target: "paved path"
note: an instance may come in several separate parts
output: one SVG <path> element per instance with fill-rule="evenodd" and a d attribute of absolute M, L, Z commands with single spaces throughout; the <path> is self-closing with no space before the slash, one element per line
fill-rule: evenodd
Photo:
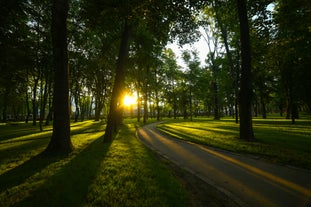
<path fill-rule="evenodd" d="M 137 134 L 140 140 L 147 146 L 173 162 L 179 166 L 193 173 L 208 183 L 214 186 L 229 196 L 242 206 L 259 207 L 268 207 L 272 206 L 287 207 L 311 207 L 311 172 L 306 170 L 298 169 L 289 167 L 270 164 L 250 157 L 224 151 L 213 149 L 209 147 L 182 141 L 172 138 L 160 132 L 156 128 L 156 124 L 151 124 L 138 129 Z"/>

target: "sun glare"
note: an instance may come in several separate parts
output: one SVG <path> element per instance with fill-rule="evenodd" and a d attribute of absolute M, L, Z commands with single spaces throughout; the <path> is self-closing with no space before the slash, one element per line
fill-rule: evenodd
<path fill-rule="evenodd" d="M 136 97 L 130 95 L 126 95 L 124 98 L 123 103 L 125 106 L 130 106 L 136 103 Z"/>

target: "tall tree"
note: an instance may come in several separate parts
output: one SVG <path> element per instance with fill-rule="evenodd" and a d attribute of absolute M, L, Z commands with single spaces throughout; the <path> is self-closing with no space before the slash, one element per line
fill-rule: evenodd
<path fill-rule="evenodd" d="M 246 0 L 237 0 L 238 13 L 240 25 L 240 31 L 241 53 L 241 70 L 240 93 L 240 138 L 249 141 L 253 141 L 254 137 L 252 122 L 252 89 L 251 56 L 250 38 L 249 31 L 249 26 L 247 13 Z"/>
<path fill-rule="evenodd" d="M 111 100 L 110 105 L 110 110 L 108 116 L 107 124 L 104 137 L 104 142 L 109 142 L 111 141 L 113 137 L 113 133 L 116 133 L 119 125 L 121 121 L 122 111 L 123 110 L 119 107 L 121 102 L 121 97 L 123 90 L 124 86 L 125 74 L 125 68 L 126 60 L 128 57 L 128 52 L 129 43 L 131 32 L 131 25 L 129 25 L 127 20 L 124 20 L 123 32 L 120 46 L 117 64 L 116 71 L 115 80 L 113 88 Z"/>
<path fill-rule="evenodd" d="M 311 17 L 311 5 L 309 0 L 298 0 L 296 1 L 285 0 L 281 1 L 277 1 L 276 8 L 275 22 L 278 30 L 276 36 L 277 52 L 280 56 L 279 66 L 281 77 L 281 83 L 286 95 L 287 103 L 287 118 L 292 118 L 293 124 L 298 116 L 298 109 L 304 102 L 309 108 L 309 112 L 311 109 L 311 81 L 310 83 L 311 74 L 310 70 L 311 64 L 311 55 L 310 51 L 311 37 L 311 29 L 310 25 Z"/>
<path fill-rule="evenodd" d="M 69 73 L 68 66 L 67 43 L 67 24 L 66 24 L 69 6 L 67 0 L 54 0 L 52 8 L 52 26 L 51 24 L 52 39 L 54 68 L 55 78 L 53 102 L 54 112 L 53 131 L 51 139 L 46 151 L 52 153 L 56 152 L 59 153 L 67 153 L 72 151 L 72 145 L 70 135 L 70 121 L 69 88 Z"/>

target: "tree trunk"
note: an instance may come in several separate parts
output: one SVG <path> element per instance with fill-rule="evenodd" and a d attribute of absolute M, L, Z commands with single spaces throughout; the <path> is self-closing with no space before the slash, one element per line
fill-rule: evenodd
<path fill-rule="evenodd" d="M 145 86 L 144 99 L 144 104 L 143 108 L 144 107 L 143 121 L 144 125 L 147 121 L 148 117 L 148 102 L 147 104 L 148 98 L 148 92 L 146 87 Z"/>
<path fill-rule="evenodd" d="M 238 14 L 239 14 L 240 30 L 241 54 L 241 62 L 242 60 L 241 68 L 241 72 L 240 95 L 240 138 L 251 142 L 254 138 L 252 123 L 252 110 L 251 112 L 252 104 L 252 91 L 251 68 L 251 50 L 250 43 L 249 28 L 248 21 L 246 4 L 246 0 L 237 0 Z"/>
<path fill-rule="evenodd" d="M 118 107 L 119 103 L 121 103 L 121 97 L 124 87 L 125 72 L 125 68 L 126 60 L 128 56 L 128 48 L 130 37 L 130 27 L 127 22 L 128 21 L 125 21 L 119 52 L 116 70 L 115 80 L 113 88 L 108 117 L 106 129 L 105 128 L 104 142 L 109 142 L 113 139 L 113 134 L 117 132 L 118 126 L 121 123 L 117 123 L 122 120 L 121 119 L 122 114 L 120 110 L 122 111 L 121 107 Z"/>
<path fill-rule="evenodd" d="M 266 105 L 262 94 L 261 97 L 261 106 L 262 118 L 265 119 L 267 118 L 267 114 Z"/>
<path fill-rule="evenodd" d="M 69 92 L 69 75 L 68 66 L 67 43 L 67 32 L 66 21 L 69 7 L 68 5 L 68 1 L 64 0 L 53 0 L 52 17 L 52 25 L 51 29 L 52 33 L 53 55 L 55 79 L 54 89 L 53 104 L 54 114 L 53 129 L 53 133 L 49 144 L 46 150 L 51 153 L 68 153 L 72 151 L 72 145 L 70 135 L 70 125 Z"/>
<path fill-rule="evenodd" d="M 217 83 L 215 78 L 215 82 L 212 83 L 212 85 L 214 96 L 214 120 L 220 120 L 219 107 L 218 91 L 218 88 Z"/>
<path fill-rule="evenodd" d="M 139 89 L 137 89 L 137 122 L 140 122 L 141 115 L 140 111 L 141 113 L 141 109 L 140 94 Z"/>
<path fill-rule="evenodd" d="M 144 94 L 144 106 L 143 123 L 145 124 L 147 122 L 148 118 L 148 92 L 149 94 L 148 87 L 149 75 L 150 69 L 149 71 L 149 67 L 148 65 L 146 69 L 146 73 L 145 75 L 143 87 L 145 88 L 143 88 Z"/>
<path fill-rule="evenodd" d="M 34 82 L 33 91 L 32 107 L 33 111 L 33 125 L 36 125 L 37 115 L 38 110 L 37 107 L 37 89 L 39 78 L 35 78 Z"/>

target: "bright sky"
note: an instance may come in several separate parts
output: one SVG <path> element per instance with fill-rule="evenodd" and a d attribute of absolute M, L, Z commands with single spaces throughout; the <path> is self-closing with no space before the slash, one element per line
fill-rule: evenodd
<path fill-rule="evenodd" d="M 185 67 L 185 64 L 181 57 L 182 55 L 182 51 L 187 49 L 191 51 L 195 49 L 197 49 L 201 63 L 201 66 L 206 65 L 205 62 L 206 57 L 208 52 L 208 46 L 203 37 L 201 37 L 198 41 L 190 45 L 190 44 L 183 45 L 182 47 L 178 46 L 179 45 L 175 42 L 167 45 L 167 48 L 171 48 L 174 52 L 177 58 L 177 62 L 181 67 Z"/>

